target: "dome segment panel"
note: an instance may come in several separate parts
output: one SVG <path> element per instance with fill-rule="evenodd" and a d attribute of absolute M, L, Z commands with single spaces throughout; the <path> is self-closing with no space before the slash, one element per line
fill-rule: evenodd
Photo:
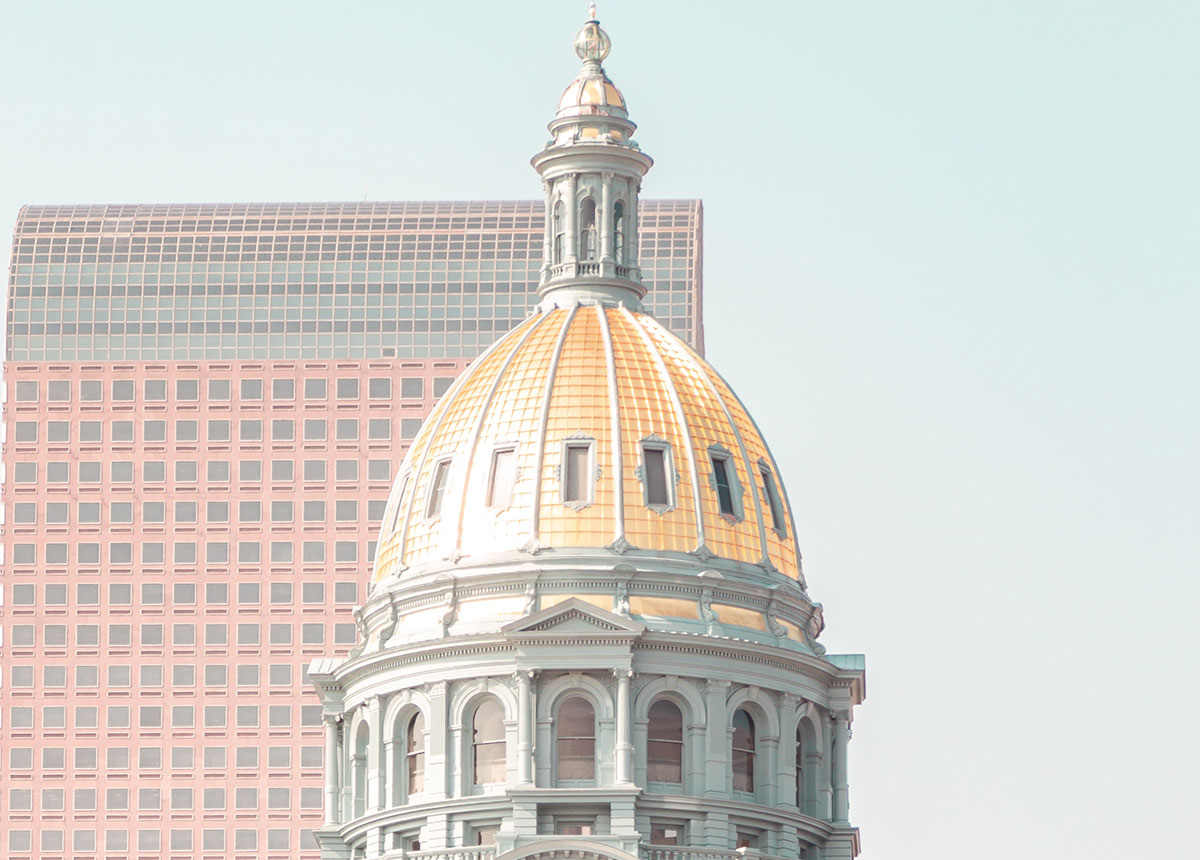
<path fill-rule="evenodd" d="M 651 318 L 646 318 L 644 326 L 663 355 L 680 397 L 690 427 L 698 467 L 708 550 L 717 556 L 752 564 L 759 562 L 763 556 L 762 544 L 753 515 L 752 501 L 746 496 L 745 470 L 740 464 L 740 445 L 723 403 L 710 385 L 699 357 Z M 730 484 L 729 491 L 735 514 L 723 513 L 713 471 L 713 456 L 722 460 L 735 478 Z"/>
<path fill-rule="evenodd" d="M 445 546 L 447 539 L 443 524 L 457 499 L 445 492 L 455 486 L 455 469 L 462 466 L 463 458 L 457 455 L 465 443 L 497 375 L 509 360 L 529 329 L 542 319 L 536 315 L 518 326 L 468 370 L 458 390 L 445 396 L 446 410 L 428 422 L 429 433 L 419 433 L 406 460 L 405 468 L 414 467 L 408 485 L 409 498 L 403 517 L 404 522 L 400 550 L 402 565 L 409 566 L 448 557 L 452 547 Z M 438 476 L 442 491 L 440 503 L 436 501 L 439 489 L 432 480 Z"/>
<path fill-rule="evenodd" d="M 604 547 L 613 541 L 612 425 L 603 336 L 595 307 L 581 307 L 575 315 L 562 349 L 552 392 L 544 446 L 544 463 L 540 496 L 541 518 L 540 541 L 552 547 Z M 574 498 L 566 498 L 568 489 L 576 490 Z M 565 486 L 575 478 L 581 479 L 577 485 Z"/>
<path fill-rule="evenodd" d="M 501 378 L 480 426 L 479 436 L 469 457 L 467 489 L 463 496 L 458 551 L 467 556 L 502 549 L 519 549 L 527 540 L 532 528 L 534 469 L 540 433 L 540 402 L 560 327 L 555 324 L 557 313 L 545 315 L 526 341 L 515 351 L 514 358 Z"/>
<path fill-rule="evenodd" d="M 697 547 L 697 525 L 694 512 L 691 479 L 687 468 L 690 433 L 677 417 L 669 388 L 670 380 L 663 377 L 660 367 L 630 312 L 615 309 L 608 311 L 615 358 L 616 382 L 621 395 L 624 462 L 624 493 L 627 500 L 625 528 L 627 540 L 636 547 L 645 546 L 684 553 Z M 661 463 L 666 499 L 648 497 L 660 487 L 649 484 Z M 648 468 L 647 451 L 655 464 Z"/>

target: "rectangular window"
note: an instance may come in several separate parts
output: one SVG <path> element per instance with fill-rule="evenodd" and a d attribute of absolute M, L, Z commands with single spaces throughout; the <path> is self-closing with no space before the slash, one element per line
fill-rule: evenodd
<path fill-rule="evenodd" d="M 327 380 L 320 378 L 309 378 L 304 380 L 304 399 L 309 400 L 325 400 L 327 397 Z"/>
<path fill-rule="evenodd" d="M 262 462 L 259 460 L 243 460 L 239 462 L 239 481 L 249 483 L 260 482 L 262 477 Z"/>
<path fill-rule="evenodd" d="M 67 380 L 53 380 L 48 382 L 48 402 L 70 402 L 71 398 L 71 383 Z"/>
<path fill-rule="evenodd" d="M 497 507 L 506 508 L 511 504 L 516 474 L 516 468 L 515 447 L 499 448 L 493 452 L 486 501 L 487 507 Z"/>
<path fill-rule="evenodd" d="M 161 402 L 167 400 L 167 393 L 166 380 L 162 379 L 146 379 L 143 384 L 143 394 L 144 400 L 154 402 Z"/>
<path fill-rule="evenodd" d="M 294 421 L 290 419 L 274 419 L 272 422 L 272 441 L 293 441 L 295 434 Z"/>
<path fill-rule="evenodd" d="M 303 480 L 307 482 L 322 482 L 326 480 L 326 462 L 323 460 L 305 460 L 303 463 Z"/>
<path fill-rule="evenodd" d="M 340 441 L 353 441 L 358 439 L 359 435 L 358 419 L 352 418 L 348 419 L 337 419 L 336 424 L 336 438 Z"/>
<path fill-rule="evenodd" d="M 240 383 L 240 399 L 244 401 L 261 401 L 263 398 L 263 383 L 261 379 L 243 379 Z"/>
<path fill-rule="evenodd" d="M 649 506 L 670 506 L 671 502 L 670 486 L 668 477 L 669 467 L 667 450 L 663 447 L 643 445 L 643 459 L 645 504 Z"/>
<path fill-rule="evenodd" d="M 231 397 L 231 381 L 228 379 L 209 379 L 207 385 L 207 392 L 209 401 L 230 401 Z"/>
<path fill-rule="evenodd" d="M 38 440 L 38 422 L 34 421 L 17 421 L 15 428 L 15 442 L 20 443 L 36 443 Z M 68 439 L 62 441 L 69 441 Z"/>
<path fill-rule="evenodd" d="M 336 396 L 338 400 L 347 399 L 357 399 L 359 396 L 359 380 L 356 378 L 340 378 L 336 380 Z"/>
<path fill-rule="evenodd" d="M 52 443 L 70 443 L 71 433 L 70 435 L 71 421 L 50 421 L 47 423 L 48 429 L 48 441 Z M 37 442 L 37 422 L 17 422 L 17 442 L 26 441 Z M 33 424 L 33 439 L 22 439 L 21 428 L 22 424 Z"/>
<path fill-rule="evenodd" d="M 101 402 L 103 398 L 103 382 L 100 380 L 85 380 L 80 383 L 80 389 L 81 401 L 88 402 Z"/>
<path fill-rule="evenodd" d="M 760 462 L 759 467 L 762 482 L 763 496 L 769 510 L 771 518 L 771 527 L 782 535 L 785 530 L 785 526 L 781 503 L 771 470 L 766 464 Z"/>
<path fill-rule="evenodd" d="M 278 400 L 289 401 L 295 399 L 295 380 L 282 378 L 272 380 L 272 400 Z"/>
<path fill-rule="evenodd" d="M 734 504 L 730 473 L 731 465 L 727 457 L 714 455 L 710 455 L 710 460 L 713 472 L 713 479 L 717 491 L 720 513 L 732 517 L 737 515 Z"/>
<path fill-rule="evenodd" d="M 391 396 L 391 379 L 386 377 L 373 377 L 368 380 L 368 399 L 389 399 Z"/>
<path fill-rule="evenodd" d="M 372 418 L 368 420 L 368 439 L 378 441 L 391 440 L 391 418 Z"/>
<path fill-rule="evenodd" d="M 195 379 L 178 379 L 176 382 L 176 400 L 183 401 L 197 401 L 199 397 L 199 381 Z"/>
<path fill-rule="evenodd" d="M 563 502 L 567 504 L 583 504 L 590 503 L 593 484 L 591 477 L 591 443 L 567 443 L 564 450 L 563 487 Z"/>
<path fill-rule="evenodd" d="M 358 460 L 337 460 L 335 463 L 335 480 L 339 482 L 356 482 L 358 479 Z"/>
<path fill-rule="evenodd" d="M 273 460 L 271 463 L 271 480 L 275 482 L 290 482 L 294 480 L 294 461 L 290 460 Z"/>
<path fill-rule="evenodd" d="M 322 441 L 326 439 L 327 428 L 325 419 L 304 419 L 303 426 L 304 439 L 307 441 Z"/>
<path fill-rule="evenodd" d="M 262 441 L 262 421 L 259 419 L 242 419 L 239 423 L 239 439 L 243 442 L 258 442 Z"/>
<path fill-rule="evenodd" d="M 435 517 L 440 515 L 442 508 L 451 461 L 447 458 L 436 462 L 426 504 L 426 517 Z"/>

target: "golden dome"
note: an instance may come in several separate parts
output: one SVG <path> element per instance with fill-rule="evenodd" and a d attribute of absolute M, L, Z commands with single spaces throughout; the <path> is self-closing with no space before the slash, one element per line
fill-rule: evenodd
<path fill-rule="evenodd" d="M 562 560 L 572 550 L 608 551 L 634 558 L 648 555 L 707 563 L 710 557 L 777 571 L 801 579 L 794 526 L 775 462 L 749 414 L 718 373 L 676 336 L 642 311 L 611 303 L 544 308 L 498 341 L 463 374 L 436 407 L 413 442 L 390 495 L 379 539 L 375 581 L 405 573 L 426 573 L 497 556 L 546 553 Z"/>
<path fill-rule="evenodd" d="M 621 118 L 626 116 L 626 104 L 623 96 L 615 85 L 602 72 L 599 77 L 586 73 L 579 76 L 568 85 L 558 103 L 558 116 L 595 115 L 611 114 L 615 108 Z"/>

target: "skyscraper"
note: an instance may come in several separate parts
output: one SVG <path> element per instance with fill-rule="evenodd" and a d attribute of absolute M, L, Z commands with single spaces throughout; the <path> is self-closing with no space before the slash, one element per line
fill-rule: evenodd
<path fill-rule="evenodd" d="M 16 224 L 9 280 L 4 407 L 4 516 L 0 656 L 0 714 L 5 740 L 0 772 L 5 857 L 316 856 L 310 831 L 321 824 L 323 745 L 320 706 L 303 673 L 312 656 L 347 650 L 356 639 L 352 607 L 365 600 L 383 506 L 398 463 L 435 401 L 484 346 L 527 315 L 535 299 L 544 238 L 542 201 L 489 202 L 25 207 Z M 697 347 L 701 347 L 701 209 L 698 201 L 663 201 L 645 206 L 639 232 L 648 279 L 661 290 L 660 317 Z"/>
<path fill-rule="evenodd" d="M 653 163 L 634 141 L 625 99 L 601 66 L 611 46 L 593 13 L 574 41 L 582 64 L 550 123 L 551 141 L 532 160 L 545 188 L 548 218 L 536 312 L 502 337 L 455 383 L 420 430 L 394 481 L 380 528 L 374 588 L 359 612 L 360 641 L 346 656 L 314 660 L 309 674 L 321 695 L 325 728 L 325 819 L 317 834 L 324 857 L 441 860 L 742 860 L 748 858 L 851 860 L 859 852 L 858 830 L 849 823 L 848 749 L 854 709 L 865 697 L 865 659 L 859 654 L 831 655 L 818 640 L 825 623 L 802 572 L 796 525 L 777 461 L 745 406 L 712 366 L 646 311 L 638 245 L 628 230 L 639 218 L 641 180 Z"/>

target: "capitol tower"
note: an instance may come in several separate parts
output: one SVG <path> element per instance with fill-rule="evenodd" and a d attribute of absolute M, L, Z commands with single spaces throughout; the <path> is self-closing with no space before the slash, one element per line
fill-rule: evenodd
<path fill-rule="evenodd" d="M 583 65 L 559 101 L 546 147 L 532 159 L 545 193 L 544 255 L 536 311 L 478 358 L 455 382 L 419 431 L 395 480 L 382 520 L 372 591 L 356 613 L 360 640 L 347 657 L 315 659 L 308 672 L 322 700 L 325 730 L 325 814 L 316 837 L 326 858 L 417 858 L 433 860 L 737 860 L 742 857 L 832 860 L 858 854 L 858 832 L 848 821 L 847 752 L 854 707 L 865 697 L 864 657 L 828 654 L 818 640 L 824 616 L 806 589 L 791 506 L 774 457 L 754 421 L 724 379 L 695 351 L 646 312 L 637 241 L 640 187 L 652 161 L 635 142 L 625 99 L 601 67 L 612 45 L 593 14 L 574 41 Z"/>

